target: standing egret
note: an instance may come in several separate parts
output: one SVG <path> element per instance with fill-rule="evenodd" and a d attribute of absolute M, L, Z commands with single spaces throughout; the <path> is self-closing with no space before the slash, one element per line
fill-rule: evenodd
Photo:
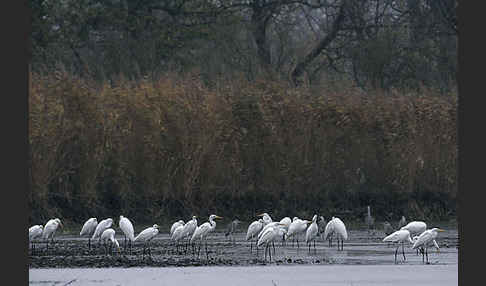
<path fill-rule="evenodd" d="M 225 237 L 230 236 L 230 240 L 231 242 L 232 240 L 235 245 L 234 235 L 233 235 L 236 231 L 238 226 L 241 222 L 240 220 L 236 218 L 236 219 L 230 222 L 227 226 L 225 233 Z"/>
<path fill-rule="evenodd" d="M 118 242 L 115 237 L 115 230 L 111 228 L 109 228 L 104 230 L 100 237 L 100 241 L 104 244 L 107 255 L 109 251 L 110 252 L 111 255 L 111 250 L 113 245 L 115 245 L 117 247 L 119 254 L 120 252 L 120 247 Z M 106 244 L 110 243 L 110 245 L 109 246 Z"/>
<path fill-rule="evenodd" d="M 285 230 L 286 232 L 284 233 L 288 232 L 288 229 L 292 221 L 290 218 L 291 217 L 285 217 L 281 219 L 280 222 L 283 226 L 282 226 Z M 282 246 L 285 242 L 285 235 L 283 235 L 282 238 Z"/>
<path fill-rule="evenodd" d="M 263 220 L 264 224 L 264 226 L 268 224 L 269 223 L 273 222 L 273 221 L 269 214 L 267 213 L 261 213 L 263 214 L 259 214 L 256 216 L 261 216 Z"/>
<path fill-rule="evenodd" d="M 216 227 L 216 223 L 213 219 L 221 219 L 223 218 L 214 214 L 209 215 L 209 221 L 204 223 L 196 228 L 190 241 L 192 243 L 197 240 L 199 240 L 199 245 L 198 256 L 200 251 L 203 239 L 205 240 L 206 257 L 208 258 L 207 242 L 207 238 L 210 233 L 213 232 Z"/>
<path fill-rule="evenodd" d="M 119 222 L 119 227 L 122 231 L 124 235 L 124 251 L 126 251 L 127 245 L 127 239 L 128 241 L 129 246 L 130 250 L 130 254 L 131 252 L 132 247 L 132 243 L 134 240 L 134 228 L 132 222 L 127 218 L 122 215 L 120 215 Z"/>
<path fill-rule="evenodd" d="M 337 236 L 338 249 L 339 251 L 339 242 L 341 239 L 341 250 L 343 250 L 343 246 L 344 240 L 347 240 L 348 238 L 347 230 L 346 229 L 345 225 L 342 220 L 337 217 L 334 217 L 333 220 L 334 221 L 333 224 L 335 232 Z"/>
<path fill-rule="evenodd" d="M 170 235 L 171 237 L 175 229 L 179 226 L 182 226 L 186 223 L 182 220 L 181 220 L 174 222 L 171 227 L 170 230 Z"/>
<path fill-rule="evenodd" d="M 317 222 L 318 216 L 316 215 L 314 215 L 312 221 L 312 222 L 308 228 L 307 228 L 305 237 L 305 241 L 308 245 L 309 249 L 309 254 L 311 245 L 310 247 L 312 240 L 314 243 L 314 249 L 316 253 L 315 242 L 315 240 L 317 236 L 318 232 L 318 226 Z"/>
<path fill-rule="evenodd" d="M 427 251 L 428 245 L 429 243 L 434 241 L 438 234 L 438 232 L 442 232 L 445 230 L 438 228 L 434 228 L 427 230 L 420 234 L 413 244 L 412 249 L 417 249 L 421 246 L 424 250 L 422 251 L 423 261 L 424 263 L 424 255 L 426 258 L 426 262 L 428 265 L 428 255 Z M 437 244 L 435 241 L 434 246 L 438 249 L 439 249 Z"/>
<path fill-rule="evenodd" d="M 365 223 L 367 226 L 368 231 L 368 235 L 370 235 L 370 232 L 374 226 L 374 224 L 375 220 L 373 216 L 371 216 L 370 206 L 368 204 L 367 209 L 367 213 L 365 217 Z"/>
<path fill-rule="evenodd" d="M 135 237 L 134 242 L 138 242 L 139 241 L 144 243 L 143 248 L 142 258 L 143 260 L 146 250 L 147 246 L 152 239 L 159 233 L 159 227 L 156 223 L 151 227 L 146 228 L 142 231 Z M 151 255 L 150 246 L 148 246 L 148 252 L 151 259 Z"/>
<path fill-rule="evenodd" d="M 176 247 L 176 251 L 178 252 L 179 248 L 179 242 L 183 237 L 183 233 L 184 225 L 178 225 L 172 233 L 170 239 L 173 240 Z"/>
<path fill-rule="evenodd" d="M 334 217 L 332 217 L 330 221 L 326 224 L 323 237 L 324 240 L 329 240 L 329 247 L 333 246 L 332 245 L 332 237 L 333 237 L 335 232 L 334 221 Z"/>
<path fill-rule="evenodd" d="M 43 226 L 41 225 L 35 225 L 29 228 L 29 242 L 31 242 L 32 255 L 35 251 L 35 245 L 34 241 L 37 237 L 41 237 L 43 232 Z"/>
<path fill-rule="evenodd" d="M 251 223 L 248 228 L 246 238 L 247 241 L 250 240 L 250 251 L 252 251 L 252 243 L 253 245 L 252 239 L 257 235 L 258 235 L 263 228 L 264 222 L 261 218 Z"/>
<path fill-rule="evenodd" d="M 265 244 L 265 251 L 264 258 L 266 262 L 267 251 L 268 251 L 270 258 L 270 262 L 271 260 L 271 251 L 269 248 L 270 243 L 273 243 L 275 239 L 279 238 L 277 237 L 282 237 L 285 233 L 286 232 L 283 226 L 286 226 L 283 224 L 277 223 L 277 225 L 275 225 L 271 226 L 266 229 L 258 240 L 257 245 L 258 246 Z"/>
<path fill-rule="evenodd" d="M 299 236 L 300 234 L 305 232 L 307 228 L 307 225 L 311 223 L 311 221 L 307 220 L 302 220 L 297 218 L 290 224 L 286 237 L 287 240 L 290 237 L 292 237 L 292 242 L 295 240 L 293 239 L 297 240 L 297 245 L 299 249 Z M 292 244 L 293 247 L 293 243 L 292 243 Z"/>
<path fill-rule="evenodd" d="M 46 242 L 46 250 L 48 250 L 48 246 L 49 240 L 50 238 L 53 243 L 54 241 L 54 236 L 58 228 L 63 226 L 61 221 L 59 218 L 55 218 L 48 221 L 45 225 L 43 229 L 42 236 L 43 240 L 47 241 Z"/>
<path fill-rule="evenodd" d="M 397 263 L 397 254 L 401 243 L 402 246 L 402 252 L 404 260 L 406 260 L 406 259 L 404 251 L 404 243 L 407 242 L 413 243 L 413 242 L 410 236 L 410 232 L 409 231 L 405 229 L 401 229 L 401 230 L 396 231 L 391 234 L 387 236 L 383 239 L 383 242 L 392 242 L 397 243 L 397 247 L 395 253 L 395 263 Z"/>
<path fill-rule="evenodd" d="M 88 250 L 90 250 L 90 245 L 91 237 L 95 230 L 98 224 L 97 219 L 98 218 L 93 217 L 91 218 L 89 218 L 84 224 L 80 232 L 80 236 L 84 236 L 87 235 L 88 237 Z"/>
<path fill-rule="evenodd" d="M 192 236 L 197 227 L 197 216 L 192 216 L 192 219 L 187 222 L 183 227 L 182 234 L 183 239 L 186 239 L 186 245 L 185 250 L 187 253 L 187 249 L 189 244 L 190 239 Z"/>
<path fill-rule="evenodd" d="M 407 222 L 404 216 L 402 216 L 398 223 L 398 229 L 400 229 L 404 226 L 407 225 Z"/>

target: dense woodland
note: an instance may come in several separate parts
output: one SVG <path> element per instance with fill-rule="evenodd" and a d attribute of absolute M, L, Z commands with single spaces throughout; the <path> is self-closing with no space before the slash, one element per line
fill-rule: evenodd
<path fill-rule="evenodd" d="M 456 216 L 457 188 L 457 2 L 452 0 L 361 0 L 164 0 L 31 0 L 32 27 L 29 96 L 29 191 L 30 223 L 42 223 L 52 216 L 79 223 L 91 216 L 101 218 L 123 214 L 140 223 L 161 223 L 195 214 L 204 217 L 211 213 L 248 220 L 264 210 L 277 218 L 285 216 L 340 215 L 349 220 L 362 220 L 368 204 L 378 221 L 399 219 L 402 215 L 412 218 L 433 220 L 446 219 Z"/>

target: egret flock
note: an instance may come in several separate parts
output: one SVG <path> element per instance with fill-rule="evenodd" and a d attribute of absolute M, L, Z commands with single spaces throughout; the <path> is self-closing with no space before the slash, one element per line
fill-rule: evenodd
<path fill-rule="evenodd" d="M 282 247 L 290 241 L 299 248 L 299 238 L 306 243 L 310 254 L 312 245 L 316 253 L 315 243 L 317 239 L 328 240 L 331 248 L 333 239 L 337 240 L 337 250 L 341 252 L 344 248 L 344 241 L 348 239 L 348 233 L 344 222 L 338 217 L 334 216 L 327 222 L 323 216 L 314 215 L 312 220 L 286 217 L 274 222 L 268 213 L 257 214 L 258 219 L 250 223 L 246 232 L 245 241 L 249 242 L 250 253 L 255 246 L 258 256 L 258 249 L 264 247 L 264 259 L 267 260 L 267 255 L 272 259 L 272 249 L 275 254 L 275 243 L 281 242 Z M 410 244 L 412 249 L 422 254 L 422 262 L 428 263 L 428 249 L 431 244 L 439 253 L 439 247 L 435 239 L 443 229 L 437 228 L 427 229 L 427 224 L 422 221 L 413 221 L 406 224 L 403 215 L 397 230 L 393 230 L 391 223 L 384 222 L 384 237 L 382 242 L 398 244 L 395 253 L 395 263 L 397 263 L 397 257 L 400 246 L 402 247 L 403 260 L 405 261 L 405 244 Z M 211 213 L 207 221 L 199 225 L 196 215 L 186 222 L 178 220 L 172 224 L 168 233 L 170 239 L 177 251 L 187 251 L 191 246 L 192 253 L 199 256 L 202 246 L 208 258 L 208 239 L 210 235 L 216 228 L 216 221 L 224 218 Z M 115 236 L 116 232 L 113 226 L 113 218 L 102 219 L 99 223 L 97 218 L 91 217 L 83 225 L 78 236 L 87 238 L 88 250 L 91 250 L 92 241 L 97 241 L 99 247 L 102 243 L 105 248 L 106 254 L 113 254 L 113 249 L 121 253 L 120 245 Z M 151 256 L 150 242 L 159 234 L 159 226 L 156 224 L 143 230 L 135 236 L 133 224 L 127 217 L 120 215 L 118 226 L 124 238 L 124 251 L 132 254 L 132 243 L 141 243 L 143 247 L 142 258 L 146 255 Z M 64 226 L 59 218 L 50 219 L 45 225 L 35 225 L 29 228 L 29 239 L 33 256 L 35 252 L 35 241 L 39 240 L 46 242 L 46 251 L 48 251 L 49 241 L 53 242 L 57 229 Z M 233 236 L 237 231 L 237 226 L 243 222 L 235 218 L 228 225 L 224 236 L 230 236 L 230 241 L 235 241 Z M 365 221 L 369 230 L 375 219 L 371 218 L 369 207 Z"/>

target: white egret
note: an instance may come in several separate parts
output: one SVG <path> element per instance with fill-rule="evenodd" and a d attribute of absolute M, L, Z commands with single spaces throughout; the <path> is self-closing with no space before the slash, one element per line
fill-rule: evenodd
<path fill-rule="evenodd" d="M 238 226 L 241 222 L 238 218 L 235 219 L 229 223 L 228 224 L 225 233 L 225 237 L 231 236 L 230 237 L 230 241 L 232 241 L 234 245 L 235 244 L 234 233 L 236 233 Z"/>
<path fill-rule="evenodd" d="M 338 249 L 339 251 L 339 242 L 341 239 L 341 250 L 343 250 L 343 246 L 344 240 L 347 240 L 348 238 L 347 230 L 346 229 L 345 225 L 341 219 L 337 217 L 334 217 L 333 220 L 334 221 L 333 224 L 335 233 L 337 237 Z"/>
<path fill-rule="evenodd" d="M 197 216 L 192 216 L 192 219 L 187 222 L 183 227 L 182 234 L 181 234 L 184 240 L 185 239 L 187 238 L 186 245 L 186 250 L 185 250 L 187 253 L 187 248 L 189 244 L 189 241 L 197 227 Z"/>
<path fill-rule="evenodd" d="M 276 225 L 271 226 L 266 229 L 258 240 L 257 245 L 258 246 L 265 244 L 265 251 L 264 258 L 266 261 L 267 251 L 268 251 L 270 258 L 270 262 L 271 260 L 271 251 L 269 248 L 270 243 L 273 243 L 278 237 L 282 237 L 286 232 L 284 228 L 284 224 L 277 223 Z"/>
<path fill-rule="evenodd" d="M 332 217 L 330 221 L 327 223 L 325 227 L 323 239 L 326 240 L 326 239 L 329 240 L 329 247 L 333 246 L 332 245 L 332 237 L 333 237 L 335 232 L 334 221 L 334 217 Z"/>
<path fill-rule="evenodd" d="M 190 242 L 193 243 L 197 240 L 199 240 L 199 245 L 198 256 L 199 254 L 203 239 L 205 240 L 206 255 L 208 258 L 207 243 L 207 238 L 210 233 L 213 232 L 216 227 L 216 223 L 213 219 L 221 219 L 223 218 L 219 216 L 212 213 L 209 217 L 209 221 L 204 223 L 197 227 L 192 236 Z"/>
<path fill-rule="evenodd" d="M 130 254 L 131 252 L 132 247 L 132 243 L 134 240 L 134 228 L 132 222 L 127 218 L 122 215 L 120 215 L 119 222 L 119 227 L 122 231 L 124 235 L 124 251 L 126 251 L 127 245 L 127 239 L 128 241 L 129 246 L 130 250 Z"/>
<path fill-rule="evenodd" d="M 159 233 L 159 227 L 156 223 L 151 227 L 149 227 L 140 232 L 134 239 L 134 243 L 139 241 L 144 243 L 143 247 L 142 260 L 144 256 L 146 251 L 147 246 L 152 239 Z M 148 251 L 150 258 L 151 256 L 150 245 L 149 247 L 148 245 Z"/>
<path fill-rule="evenodd" d="M 90 218 L 84 223 L 82 228 L 80 232 L 80 236 L 84 236 L 87 235 L 88 237 L 88 249 L 90 249 L 90 245 L 91 237 L 95 230 L 98 224 L 97 218 L 93 217 L 91 218 Z"/>
<path fill-rule="evenodd" d="M 178 225 L 174 230 L 170 238 L 174 242 L 177 252 L 179 249 L 179 242 L 183 237 L 183 233 L 184 225 Z"/>
<path fill-rule="evenodd" d="M 250 251 L 252 251 L 252 243 L 253 245 L 252 239 L 257 235 L 258 235 L 263 228 L 264 223 L 263 219 L 259 219 L 251 223 L 248 228 L 246 236 L 246 241 L 250 240 Z"/>
<path fill-rule="evenodd" d="M 54 239 L 54 236 L 58 228 L 63 226 L 61 221 L 59 218 L 55 218 L 48 221 L 45 225 L 43 229 L 42 236 L 43 240 L 47 241 L 46 242 L 46 251 L 48 248 L 48 242 L 50 238 L 53 243 Z"/>
<path fill-rule="evenodd" d="M 34 240 L 37 238 L 42 236 L 43 228 L 43 226 L 41 225 L 35 225 L 29 228 L 29 242 L 31 242 L 32 255 L 35 251 L 35 245 Z"/>
<path fill-rule="evenodd" d="M 307 228 L 305 237 L 305 241 L 308 245 L 309 251 L 310 252 L 311 243 L 313 240 L 314 244 L 314 249 L 316 253 L 315 244 L 315 240 L 317 236 L 318 232 L 318 226 L 317 222 L 318 216 L 316 215 L 314 215 L 312 221 L 312 222 L 308 228 Z"/>
<path fill-rule="evenodd" d="M 422 251 L 423 259 L 423 263 L 424 261 L 424 255 L 426 258 L 426 262 L 428 265 L 428 255 L 427 251 L 429 243 L 434 241 L 438 234 L 438 232 L 442 232 L 446 230 L 444 230 L 439 228 L 433 228 L 428 230 L 427 230 L 420 234 L 416 240 L 413 244 L 412 249 L 417 249 L 421 246 L 424 250 Z M 439 249 L 437 244 L 435 241 L 434 246 L 438 249 Z"/>
<path fill-rule="evenodd" d="M 181 220 L 174 222 L 171 227 L 170 230 L 170 235 L 171 237 L 173 233 L 176 228 L 180 226 L 182 226 L 186 223 L 182 220 Z"/>
<path fill-rule="evenodd" d="M 105 230 L 111 227 L 113 223 L 113 219 L 111 218 L 107 218 L 99 222 L 95 229 L 95 230 L 91 238 L 93 240 L 98 238 L 98 242 L 100 238 L 100 237 L 104 230 Z"/>
<path fill-rule="evenodd" d="M 311 222 L 312 221 L 299 219 L 297 217 L 290 225 L 288 231 L 286 235 L 286 239 L 287 241 L 289 237 L 292 237 L 292 242 L 297 241 L 297 245 L 299 249 L 299 235 L 305 232 L 307 228 L 307 225 L 311 223 Z M 293 242 L 292 245 L 293 247 Z"/>
<path fill-rule="evenodd" d="M 288 229 L 292 221 L 290 218 L 291 217 L 285 217 L 281 219 L 280 222 L 281 223 L 283 228 L 284 228 L 287 233 L 288 231 Z M 283 235 L 281 241 L 282 239 L 282 245 L 284 245 L 285 241 L 285 235 Z"/>
<path fill-rule="evenodd" d="M 427 229 L 427 225 L 425 222 L 421 221 L 413 221 L 400 228 L 401 229 L 405 229 L 409 231 L 411 235 L 424 233 L 423 232 Z"/>
<path fill-rule="evenodd" d="M 396 231 L 391 234 L 387 236 L 383 239 L 383 242 L 390 242 L 397 243 L 397 247 L 395 253 L 395 263 L 397 263 L 397 254 L 401 243 L 402 246 L 402 252 L 404 260 L 406 260 L 405 254 L 404 251 L 404 243 L 407 242 L 413 243 L 413 242 L 410 236 L 410 232 L 409 231 L 405 229 L 401 229 L 401 230 Z"/>
<path fill-rule="evenodd" d="M 267 213 L 261 213 L 263 214 L 259 214 L 256 216 L 261 216 L 263 220 L 264 226 L 268 224 L 269 223 L 273 222 L 273 221 L 269 214 Z"/>
<path fill-rule="evenodd" d="M 105 245 L 106 253 L 110 252 L 111 253 L 112 246 L 115 245 L 117 248 L 119 253 L 121 252 L 119 244 L 115 237 L 115 230 L 111 228 L 109 228 L 104 230 L 100 237 L 100 241 Z M 110 243 L 110 245 L 109 246 L 106 244 Z M 110 249 L 108 252 L 108 248 Z"/>

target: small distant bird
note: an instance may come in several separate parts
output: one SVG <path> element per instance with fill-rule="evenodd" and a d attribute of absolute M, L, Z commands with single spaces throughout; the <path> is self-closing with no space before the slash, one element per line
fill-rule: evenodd
<path fill-rule="evenodd" d="M 107 228 L 109 229 L 104 230 L 100 237 L 100 241 L 105 245 L 106 253 L 111 253 L 112 246 L 115 245 L 117 248 L 119 253 L 120 253 L 120 249 L 119 244 L 115 237 L 115 230 L 111 228 Z M 110 243 L 109 245 L 108 247 L 108 243 Z"/>
<path fill-rule="evenodd" d="M 369 236 L 371 230 L 374 226 L 374 224 L 375 220 L 373 216 L 371 216 L 370 206 L 368 204 L 367 209 L 367 213 L 365 217 L 365 222 L 367 226 Z"/>
<path fill-rule="evenodd" d="M 149 243 L 159 232 L 159 227 L 156 223 L 151 227 L 147 228 L 142 231 L 135 237 L 134 242 L 138 242 L 139 241 L 144 243 L 143 248 L 142 259 L 143 259 L 146 252 L 146 251 L 148 245 L 148 249 L 149 257 L 151 257 L 151 253 Z"/>
<path fill-rule="evenodd" d="M 407 222 L 404 216 L 402 216 L 398 223 L 398 229 L 400 229 L 407 224 Z"/>
<path fill-rule="evenodd" d="M 389 235 L 394 232 L 392 227 L 390 223 L 387 221 L 386 220 L 383 224 L 383 228 L 385 235 Z"/>
<path fill-rule="evenodd" d="M 408 230 L 402 229 L 397 231 L 396 231 L 391 234 L 387 236 L 383 239 L 383 242 L 392 242 L 397 243 L 397 247 L 395 253 L 395 263 L 397 263 L 397 254 L 401 243 L 402 246 L 402 251 L 404 260 L 406 260 L 405 254 L 404 251 L 404 243 L 407 242 L 413 243 L 413 242 L 410 236 L 410 232 Z"/>
<path fill-rule="evenodd" d="M 89 218 L 84 224 L 80 232 L 80 236 L 84 236 L 87 235 L 88 237 L 88 248 L 90 251 L 90 245 L 91 237 L 95 230 L 98 224 L 97 219 L 98 218 L 93 217 L 91 218 Z"/>
<path fill-rule="evenodd" d="M 261 220 L 261 218 L 255 221 L 250 224 L 247 230 L 246 240 L 249 241 L 250 239 L 250 251 L 252 251 L 252 246 L 253 242 L 252 241 L 255 236 L 259 236 L 258 235 L 263 228 L 264 223 L 262 218 Z"/>
<path fill-rule="evenodd" d="M 310 252 L 311 243 L 313 240 L 314 244 L 314 252 L 316 252 L 315 244 L 315 240 L 317 236 L 318 232 L 318 226 L 317 222 L 318 216 L 316 215 L 314 215 L 312 221 L 312 222 L 306 231 L 305 241 L 308 245 L 309 251 Z"/>
<path fill-rule="evenodd" d="M 434 241 L 438 234 L 438 232 L 442 232 L 445 230 L 438 228 L 434 228 L 427 230 L 420 234 L 413 244 L 412 249 L 417 249 L 421 246 L 424 250 L 422 251 L 423 261 L 424 263 L 424 255 L 426 258 L 426 262 L 428 265 L 428 255 L 427 251 L 429 243 Z M 438 250 L 439 248 L 436 242 L 435 241 L 434 245 L 435 245 Z"/>
<path fill-rule="evenodd" d="M 134 240 L 134 228 L 132 222 L 127 218 L 122 215 L 120 215 L 119 220 L 119 227 L 122 231 L 124 235 L 124 251 L 126 251 L 127 245 L 127 241 L 128 239 L 128 243 L 131 253 L 132 243 Z"/>
<path fill-rule="evenodd" d="M 234 241 L 232 242 L 235 243 L 234 236 L 233 234 L 236 233 L 238 226 L 241 222 L 241 221 L 237 218 L 229 223 L 228 224 L 225 233 L 225 237 L 231 236 L 230 237 L 230 241 Z"/>
<path fill-rule="evenodd" d="M 182 225 L 183 226 L 185 224 L 183 220 L 179 220 L 179 221 L 174 222 L 171 227 L 170 231 L 170 235 L 171 237 L 174 231 L 177 227 Z"/>
<path fill-rule="evenodd" d="M 43 228 L 43 226 L 41 225 L 35 225 L 29 228 L 29 242 L 31 242 L 32 255 L 33 254 L 35 253 L 35 245 L 34 240 L 37 238 L 42 236 Z"/>
<path fill-rule="evenodd" d="M 54 242 L 54 236 L 58 228 L 63 226 L 61 221 L 59 218 L 55 218 L 48 221 L 45 225 L 43 229 L 42 235 L 42 239 L 46 241 L 46 250 L 48 250 L 49 239 L 51 239 L 52 242 Z"/>
<path fill-rule="evenodd" d="M 91 240 L 98 239 L 98 243 L 103 232 L 105 230 L 111 227 L 113 223 L 113 219 L 111 218 L 107 218 L 99 222 L 95 229 L 95 230 L 91 238 Z"/>

